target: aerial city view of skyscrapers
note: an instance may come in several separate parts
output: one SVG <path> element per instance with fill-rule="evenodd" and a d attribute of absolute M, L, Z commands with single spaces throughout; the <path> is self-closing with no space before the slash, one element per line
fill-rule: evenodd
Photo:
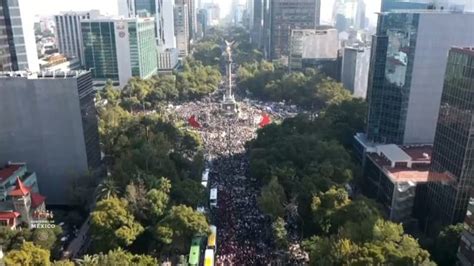
<path fill-rule="evenodd" d="M 0 0 L 0 195 L 0 265 L 450 265 L 474 265 L 474 12 L 474 0 L 43 0 Z"/>

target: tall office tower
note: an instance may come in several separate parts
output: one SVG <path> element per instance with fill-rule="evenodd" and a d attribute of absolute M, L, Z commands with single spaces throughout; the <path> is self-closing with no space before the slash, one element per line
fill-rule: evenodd
<path fill-rule="evenodd" d="M 180 57 L 185 57 L 188 55 L 189 51 L 190 32 L 189 31 L 189 7 L 186 0 L 175 0 L 174 17 L 174 23 L 177 49 L 178 49 Z"/>
<path fill-rule="evenodd" d="M 156 33 L 155 31 L 156 42 L 159 51 L 163 50 L 164 40 L 164 25 L 163 0 L 118 0 L 119 12 L 119 16 L 126 18 L 142 17 L 143 18 L 150 17 L 154 17 L 156 25 L 155 24 Z"/>
<path fill-rule="evenodd" d="M 337 30 L 331 26 L 319 26 L 314 29 L 292 29 L 290 39 L 289 65 L 290 71 L 298 70 L 297 71 L 307 68 L 313 68 L 317 69 L 334 79 L 338 80 L 340 77 L 340 66 L 338 58 L 339 43 Z"/>
<path fill-rule="evenodd" d="M 247 25 L 247 29 L 251 31 L 253 29 L 254 17 L 254 0 L 247 0 L 246 3 L 246 17 L 247 21 L 244 23 Z"/>
<path fill-rule="evenodd" d="M 98 19 L 83 20 L 81 23 L 82 32 L 84 40 L 84 48 L 85 66 L 92 71 L 93 76 L 96 86 L 103 86 L 107 80 L 112 80 L 114 84 L 123 88 L 131 77 L 147 78 L 157 73 L 157 58 L 155 36 L 155 27 L 154 20 L 149 18 L 127 18 L 123 19 L 111 18 L 96 18 Z"/>
<path fill-rule="evenodd" d="M 200 9 L 197 14 L 197 37 L 202 38 L 206 35 L 207 30 L 208 26 L 208 17 L 207 10 L 205 9 Z"/>
<path fill-rule="evenodd" d="M 370 59 L 370 47 L 363 46 L 345 47 L 343 50 L 343 56 L 341 76 L 341 80 L 345 88 L 351 92 L 354 97 L 362 98 L 366 98 L 368 82 Z"/>
<path fill-rule="evenodd" d="M 156 14 L 158 3 L 159 2 L 161 2 L 161 0 L 134 0 L 134 6 L 135 14 L 140 14 L 140 12 L 145 12 L 152 16 Z"/>
<path fill-rule="evenodd" d="M 264 12 L 263 14 L 264 8 L 264 0 L 253 0 L 253 14 L 250 33 L 251 41 L 251 42 L 255 44 L 261 49 L 263 48 L 263 32 Z"/>
<path fill-rule="evenodd" d="M 462 29 L 469 25 L 474 25 L 474 14 L 452 12 L 424 11 L 420 12 L 412 11 L 403 11 L 384 13 L 380 13 L 376 33 L 373 37 L 371 61 L 369 74 L 368 97 L 369 107 L 367 136 L 369 140 L 377 143 L 416 144 L 422 143 L 429 144 L 433 143 L 438 115 L 448 51 L 451 46 L 466 46 L 474 43 L 474 34 L 466 34 Z"/>
<path fill-rule="evenodd" d="M 4 22 L 0 24 L 0 71 L 14 70 L 13 66 L 12 57 L 10 52 L 10 48 L 9 41 L 13 39 L 11 27 L 6 25 L 6 20 L 7 16 L 5 14 L 6 10 L 4 10 L 4 5 L 6 2 L 4 0 L 0 6 L 0 21 Z"/>
<path fill-rule="evenodd" d="M 231 20 L 234 25 L 240 24 L 241 15 L 241 11 L 239 5 L 240 0 L 232 0 L 231 7 Z"/>
<path fill-rule="evenodd" d="M 218 25 L 220 18 L 220 8 L 218 4 L 214 3 L 206 3 L 203 7 L 207 10 L 210 23 L 212 26 Z"/>
<path fill-rule="evenodd" d="M 268 53 L 271 59 L 278 59 L 284 56 L 289 56 L 289 47 L 290 33 L 292 29 L 313 29 L 319 24 L 320 18 L 320 10 L 321 0 L 274 0 L 270 2 L 270 17 L 269 15 L 270 23 L 270 49 Z"/>
<path fill-rule="evenodd" d="M 56 26 L 56 37 L 58 48 L 60 53 L 67 57 L 72 59 L 75 58 L 81 61 L 82 65 L 84 65 L 84 59 L 83 52 L 84 48 L 81 27 L 81 20 L 86 19 L 96 18 L 100 16 L 99 10 L 94 10 L 86 12 L 68 12 L 53 16 Z"/>
<path fill-rule="evenodd" d="M 188 13 L 189 29 L 189 41 L 190 39 L 191 43 L 194 38 L 196 33 L 197 23 L 196 8 L 195 4 L 195 0 L 187 0 L 188 5 L 188 9 L 189 15 Z"/>
<path fill-rule="evenodd" d="M 472 8 L 474 8 L 474 2 L 471 0 L 382 0 L 381 11 L 384 12 L 395 10 L 402 10 L 425 9 L 430 9 L 445 10 L 461 12 L 466 9 L 472 11 Z"/>
<path fill-rule="evenodd" d="M 118 15 L 121 17 L 127 18 L 134 17 L 136 13 L 135 10 L 135 0 L 117 0 L 118 10 Z"/>
<path fill-rule="evenodd" d="M 447 173 L 455 180 L 447 184 L 439 184 L 433 183 L 428 186 L 428 209 L 430 214 L 428 223 L 433 225 L 438 224 L 444 225 L 462 222 L 465 216 L 470 196 L 471 189 L 474 179 L 474 136 L 471 132 L 474 132 L 474 48 L 452 48 L 449 52 L 440 106 L 432 157 L 432 174 Z"/>
<path fill-rule="evenodd" d="M 333 21 L 337 30 L 340 32 L 350 30 L 348 29 L 353 29 L 357 30 L 365 28 L 365 12 L 366 6 L 364 0 L 338 0 L 334 2 L 333 15 Z"/>
<path fill-rule="evenodd" d="M 30 6 L 28 6 L 28 0 L 1 0 L 0 5 L 0 71 L 13 71 L 22 70 L 39 71 L 39 64 L 35 37 L 34 32 L 34 24 L 32 10 Z"/>
<path fill-rule="evenodd" d="M 40 190 L 47 198 L 47 204 L 64 205 L 70 203 L 68 197 L 74 181 L 78 181 L 89 174 L 89 170 L 97 170 L 101 164 L 98 128 L 94 99 L 95 93 L 93 89 L 91 72 L 86 71 L 77 72 L 40 74 L 28 72 L 17 72 L 13 76 L 8 72 L 0 73 L 0 124 L 9 126 L 0 127 L 0 161 L 6 162 L 11 160 L 25 162 L 41 177 Z"/>
<path fill-rule="evenodd" d="M 165 36 L 164 22 L 163 5 L 163 1 L 165 0 L 157 0 L 155 8 L 156 8 L 155 15 L 156 31 L 157 45 L 159 46 L 159 50 L 163 51 L 165 40 L 164 41 Z"/>
<path fill-rule="evenodd" d="M 172 49 L 176 48 L 176 41 L 174 21 L 174 5 L 175 0 L 163 0 L 163 9 L 162 7 L 163 15 L 163 19 L 164 41 L 164 48 L 167 49 Z"/>

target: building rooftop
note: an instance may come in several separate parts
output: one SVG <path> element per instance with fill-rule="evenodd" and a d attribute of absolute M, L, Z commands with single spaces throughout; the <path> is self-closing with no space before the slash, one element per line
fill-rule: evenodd
<path fill-rule="evenodd" d="M 376 147 L 376 152 L 369 153 L 368 156 L 394 183 L 401 182 L 426 183 L 427 182 L 449 182 L 454 180 L 452 176 L 448 173 L 439 173 L 431 171 L 431 163 L 432 145 L 404 146 L 399 146 L 392 144 L 387 145 L 380 145 Z"/>
<path fill-rule="evenodd" d="M 3 168 L 0 169 L 0 182 L 2 182 L 6 180 L 12 176 L 16 171 L 20 169 L 23 165 L 17 164 L 10 164 L 12 165 L 8 165 Z"/>
<path fill-rule="evenodd" d="M 450 14 L 474 14 L 473 12 L 455 9 L 405 9 L 393 9 L 393 10 L 382 12 L 377 12 L 375 13 L 384 15 L 393 13 L 402 14 L 406 14 L 404 13 L 411 14 L 439 14 L 443 15 Z"/>
<path fill-rule="evenodd" d="M 38 193 L 31 193 L 31 205 L 33 208 L 37 208 L 39 206 L 44 202 L 45 202 L 46 197 L 45 197 Z"/>
<path fill-rule="evenodd" d="M 68 72 L 61 71 L 57 71 L 51 72 L 53 71 L 34 72 L 24 71 L 0 72 L 0 79 L 16 78 L 33 79 L 45 79 L 74 78 L 90 73 L 90 71 L 84 70 L 76 70 L 72 71 L 66 71 Z"/>
<path fill-rule="evenodd" d="M 470 47 L 455 47 L 451 48 L 451 50 L 462 53 L 467 54 L 473 56 L 474 56 L 474 46 Z"/>
<path fill-rule="evenodd" d="M 9 219 L 11 219 L 16 218 L 20 216 L 20 213 L 18 212 L 12 211 L 8 211 L 10 212 L 0 212 L 0 220 Z"/>
<path fill-rule="evenodd" d="M 9 197 L 10 196 L 17 197 L 22 197 L 27 195 L 30 193 L 31 189 L 23 184 L 19 177 L 17 177 L 15 189 L 12 190 L 8 192 Z"/>
<path fill-rule="evenodd" d="M 385 158 L 394 163 L 403 162 L 407 162 L 411 161 L 412 158 L 403 150 L 398 146 L 394 144 L 389 144 L 387 145 L 383 145 L 377 146 L 377 153 L 379 154 L 383 154 Z"/>
<path fill-rule="evenodd" d="M 94 17 L 89 19 L 85 19 L 81 20 L 81 23 L 86 22 L 84 23 L 104 22 L 139 22 L 154 21 L 154 17 L 130 17 L 112 16 L 102 16 L 98 17 Z"/>

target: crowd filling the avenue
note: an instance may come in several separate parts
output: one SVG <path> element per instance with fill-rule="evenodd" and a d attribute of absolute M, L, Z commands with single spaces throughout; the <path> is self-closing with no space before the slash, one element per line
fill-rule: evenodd
<path fill-rule="evenodd" d="M 272 254 L 274 250 L 271 230 L 271 220 L 257 207 L 257 199 L 260 194 L 260 187 L 257 180 L 249 175 L 249 156 L 245 147 L 246 143 L 256 137 L 256 130 L 269 124 L 272 118 L 280 119 L 296 115 L 295 107 L 287 106 L 278 103 L 264 104 L 255 101 L 245 100 L 239 103 L 239 113 L 234 115 L 227 115 L 223 110 L 218 96 L 214 95 L 198 101 L 172 107 L 173 111 L 179 114 L 183 120 L 187 120 L 190 126 L 199 131 L 202 137 L 207 160 L 206 165 L 209 169 L 209 188 L 217 188 L 218 199 L 216 208 L 212 208 L 210 212 L 210 221 L 217 226 L 217 252 L 216 261 L 217 265 L 261 265 L 269 263 L 273 258 Z"/>

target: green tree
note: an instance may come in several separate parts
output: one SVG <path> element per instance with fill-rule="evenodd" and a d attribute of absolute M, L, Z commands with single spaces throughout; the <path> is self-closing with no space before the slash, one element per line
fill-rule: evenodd
<path fill-rule="evenodd" d="M 116 181 L 111 177 L 107 177 L 98 185 L 96 193 L 96 199 L 98 200 L 105 199 L 109 199 L 112 197 L 116 197 L 120 195 L 120 189 L 116 183 Z"/>
<path fill-rule="evenodd" d="M 101 100 L 105 100 L 107 101 L 107 105 L 112 106 L 117 106 L 118 102 L 119 104 L 120 96 L 120 90 L 114 88 L 111 82 L 108 82 L 102 91 L 100 91 L 98 95 Z"/>
<path fill-rule="evenodd" d="M 358 132 L 364 131 L 366 123 L 367 111 L 367 104 L 363 99 L 352 98 L 354 99 L 344 101 L 339 104 L 333 104 L 329 106 L 320 114 L 320 118 L 318 122 L 326 129 L 327 135 L 332 136 L 347 148 L 351 148 L 353 143 L 353 136 Z"/>
<path fill-rule="evenodd" d="M 60 239 L 59 239 L 63 232 L 60 226 L 56 226 L 55 228 L 47 229 L 33 229 L 32 231 L 31 238 L 30 238 L 33 243 L 38 246 L 45 249 L 49 250 L 53 250 L 54 248 L 58 248 L 61 246 Z"/>
<path fill-rule="evenodd" d="M 431 250 L 431 252 L 433 259 L 438 265 L 442 266 L 455 265 L 457 260 L 457 253 L 463 229 L 463 223 L 458 223 L 460 224 L 446 226 L 439 234 L 435 240 L 434 246 Z"/>
<path fill-rule="evenodd" d="M 186 252 L 189 247 L 189 239 L 195 235 L 206 235 L 210 233 L 209 225 L 205 216 L 205 215 L 194 210 L 190 207 L 183 205 L 176 206 L 173 206 L 164 218 L 156 227 L 154 232 L 157 239 L 166 244 L 173 243 L 173 246 L 182 252 Z"/>
<path fill-rule="evenodd" d="M 130 184 L 126 186 L 125 199 L 128 203 L 128 207 L 130 211 L 139 221 L 143 222 L 148 219 L 148 215 L 150 211 L 149 201 L 147 199 L 147 189 L 143 181 L 139 179 L 130 183 Z"/>
<path fill-rule="evenodd" d="M 288 234 L 286 228 L 286 223 L 284 219 L 280 217 L 278 217 L 272 224 L 272 229 L 276 244 L 278 248 L 282 249 L 286 249 L 288 246 Z"/>
<path fill-rule="evenodd" d="M 205 66 L 217 66 L 220 64 L 221 60 L 222 51 L 219 45 L 213 42 L 208 41 L 204 41 L 204 42 L 197 43 L 194 47 L 193 58 L 201 62 Z"/>
<path fill-rule="evenodd" d="M 151 266 L 158 265 L 158 261 L 154 258 L 150 256 L 146 255 L 139 255 L 133 254 L 120 248 L 116 248 L 118 249 L 108 251 L 107 253 L 101 253 L 90 255 L 86 255 L 83 257 L 74 261 L 81 266 L 101 266 L 132 265 L 136 265 Z"/>
<path fill-rule="evenodd" d="M 112 197 L 112 198 L 104 200 L 98 202 L 94 212 L 91 213 L 91 234 L 94 241 L 94 246 L 96 250 L 105 251 L 119 247 L 123 247 L 131 245 L 138 235 L 142 233 L 144 229 L 135 219 L 132 214 L 128 210 L 128 202 L 117 198 Z"/>
<path fill-rule="evenodd" d="M 403 233 L 403 226 L 378 219 L 373 223 L 369 223 L 370 227 L 367 226 L 366 221 L 358 221 L 353 223 L 370 230 L 364 232 L 364 241 L 357 241 L 351 238 L 351 234 L 345 230 L 341 233 L 327 237 L 315 236 L 304 242 L 303 246 L 310 253 L 310 265 L 436 265 L 429 259 L 429 253 L 421 248 L 416 240 L 412 237 Z"/>
<path fill-rule="evenodd" d="M 318 195 L 313 197 L 311 205 L 311 208 L 317 224 L 321 227 L 324 232 L 329 233 L 329 231 L 335 224 L 334 218 L 338 215 L 335 214 L 351 203 L 348 196 L 347 192 L 342 188 L 337 188 L 333 187 L 327 191 L 318 193 Z M 341 224 L 337 224 L 336 227 L 339 225 Z"/>
<path fill-rule="evenodd" d="M 152 214 L 156 219 L 160 217 L 164 214 L 169 202 L 169 194 L 171 190 L 171 185 L 169 180 L 165 178 L 161 178 L 159 183 L 160 183 L 158 188 L 154 188 L 149 191 L 146 195 L 146 197 L 150 204 L 151 208 L 151 212 Z"/>
<path fill-rule="evenodd" d="M 260 197 L 258 199 L 258 205 L 261 210 L 268 215 L 274 218 L 281 217 L 285 215 L 285 206 L 287 203 L 287 201 L 284 188 L 280 184 L 277 177 L 273 177 L 269 183 L 265 186 L 262 189 Z"/>
<path fill-rule="evenodd" d="M 8 252 L 5 256 L 5 263 L 7 266 L 20 265 L 45 266 L 50 265 L 50 251 L 43 249 L 40 247 L 35 245 L 31 242 L 24 242 L 19 250 L 15 249 Z"/>
<path fill-rule="evenodd" d="M 75 266 L 75 263 L 71 261 L 67 260 L 58 260 L 60 261 L 55 261 L 51 263 L 51 266 Z"/>

